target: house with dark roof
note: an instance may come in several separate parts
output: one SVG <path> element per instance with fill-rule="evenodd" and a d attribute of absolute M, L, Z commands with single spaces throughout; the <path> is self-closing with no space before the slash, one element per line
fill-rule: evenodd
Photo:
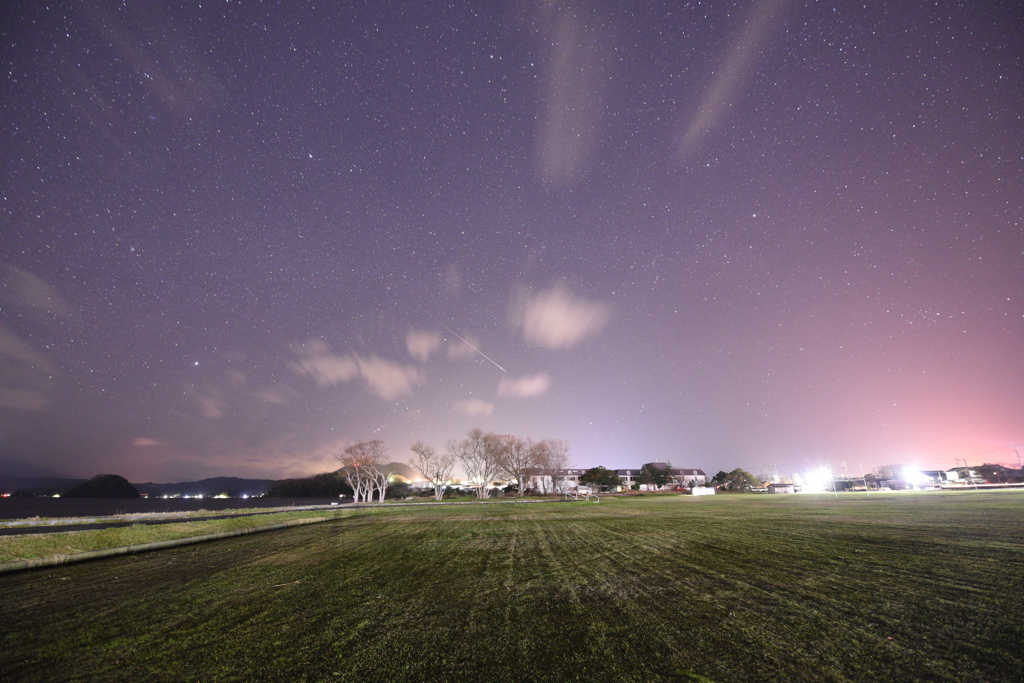
<path fill-rule="evenodd" d="M 573 468 L 561 469 L 529 468 L 524 471 L 526 478 L 526 490 L 544 494 L 560 494 L 570 490 L 575 490 L 579 485 L 580 477 L 586 473 L 587 469 Z"/>
<path fill-rule="evenodd" d="M 673 467 L 671 463 L 661 462 L 644 463 L 643 467 L 652 467 L 664 473 L 670 478 L 671 482 L 670 486 L 682 488 L 689 488 L 692 482 L 698 486 L 705 486 L 707 478 L 702 469 L 680 468 Z"/>

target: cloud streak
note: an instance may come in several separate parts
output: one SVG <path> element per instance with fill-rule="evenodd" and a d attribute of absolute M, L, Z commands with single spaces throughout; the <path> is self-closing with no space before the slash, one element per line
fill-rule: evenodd
<path fill-rule="evenodd" d="M 575 181 L 582 174 L 598 143 L 601 116 L 610 80 L 610 69 L 605 60 L 610 51 L 611 41 L 603 28 L 600 18 L 584 5 L 566 2 L 542 2 L 540 19 L 544 44 L 548 49 L 544 57 L 547 65 L 542 109 L 539 116 L 538 147 L 538 172 L 545 182 L 560 184 Z"/>
<path fill-rule="evenodd" d="M 564 349 L 573 347 L 585 339 L 598 333 L 606 325 L 612 309 L 608 304 L 575 296 L 564 285 L 558 284 L 550 289 L 535 294 L 522 289 L 514 293 L 509 309 L 509 323 L 514 327 L 521 328 L 524 339 L 531 343 L 551 349 Z"/>
<path fill-rule="evenodd" d="M 41 391 L 30 389 L 21 389 L 6 387 L 0 387 L 0 408 L 31 411 L 42 411 L 47 409 L 49 405 L 49 401 Z"/>
<path fill-rule="evenodd" d="M 0 357 L 12 359 L 46 372 L 53 373 L 55 369 L 46 356 L 32 348 L 28 343 L 6 329 L 0 325 Z"/>
<path fill-rule="evenodd" d="M 730 107 L 738 100 L 742 85 L 756 64 L 772 28 L 780 21 L 786 0 L 761 0 L 752 10 L 743 30 L 734 41 L 715 78 L 686 129 L 679 144 L 678 152 L 680 157 L 685 157 L 694 149 L 705 135 L 722 124 L 728 117 Z"/>
<path fill-rule="evenodd" d="M 12 303 L 66 322 L 76 324 L 81 323 L 81 315 L 66 304 L 56 289 L 42 279 L 26 271 L 10 266 L 5 266 L 6 276 L 4 283 L 4 299 Z"/>
<path fill-rule="evenodd" d="M 275 386 L 267 386 L 253 392 L 253 395 L 272 405 L 290 405 L 297 397 L 297 393 L 287 387 Z"/>
<path fill-rule="evenodd" d="M 406 336 L 406 347 L 408 352 L 411 357 L 421 363 L 426 363 L 433 354 L 440 349 L 442 341 L 440 334 L 436 331 L 425 331 L 409 330 Z"/>
<path fill-rule="evenodd" d="M 368 388 L 382 399 L 393 400 L 412 393 L 413 386 L 423 381 L 422 373 L 414 367 L 400 365 L 374 355 L 365 357 L 355 354 L 338 355 L 331 352 L 326 343 L 321 340 L 315 339 L 306 344 L 294 345 L 290 348 L 298 358 L 288 365 L 300 375 L 311 377 L 319 386 L 331 386 L 361 378 Z"/>
<path fill-rule="evenodd" d="M 479 352 L 476 346 L 480 343 L 477 339 L 471 335 L 467 334 L 465 338 L 458 338 L 449 342 L 447 349 L 447 354 L 449 358 L 458 360 L 474 358 Z"/>
<path fill-rule="evenodd" d="M 120 62 L 130 68 L 137 81 L 177 114 L 192 115 L 203 109 L 215 107 L 225 101 L 228 90 L 203 58 L 203 52 L 191 43 L 186 33 L 158 5 L 148 3 L 120 12 L 109 11 L 105 3 L 87 3 L 85 7 L 86 15 L 121 58 Z"/>
<path fill-rule="evenodd" d="M 186 381 L 183 385 L 184 391 L 196 402 L 205 418 L 216 420 L 225 416 L 228 406 L 222 391 L 216 386 L 210 383 L 205 384 L 200 388 Z"/>
<path fill-rule="evenodd" d="M 458 401 L 455 405 L 456 410 L 471 416 L 488 416 L 494 413 L 494 404 L 490 402 L 475 398 Z"/>
<path fill-rule="evenodd" d="M 550 377 L 545 373 L 539 373 L 535 375 L 523 376 L 516 379 L 508 378 L 504 378 L 498 383 L 498 396 L 520 397 L 523 398 L 539 396 L 545 393 L 550 385 Z"/>

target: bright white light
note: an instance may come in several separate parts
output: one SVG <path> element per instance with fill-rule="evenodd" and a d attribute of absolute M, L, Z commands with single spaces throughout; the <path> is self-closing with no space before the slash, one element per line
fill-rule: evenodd
<path fill-rule="evenodd" d="M 926 485 L 928 482 L 928 478 L 920 472 L 917 468 L 910 466 L 903 468 L 902 475 L 905 482 L 915 487 L 920 487 Z"/>
<path fill-rule="evenodd" d="M 811 492 L 832 491 L 832 480 L 830 472 L 827 468 L 820 468 L 820 469 L 808 472 L 805 477 L 805 482 L 803 490 L 806 492 Z"/>

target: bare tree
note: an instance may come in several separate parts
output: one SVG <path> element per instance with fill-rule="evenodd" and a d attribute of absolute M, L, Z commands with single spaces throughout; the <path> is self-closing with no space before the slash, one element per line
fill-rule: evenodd
<path fill-rule="evenodd" d="M 563 493 L 565 489 L 565 472 L 569 464 L 569 443 L 562 439 L 547 439 L 543 441 L 545 452 L 546 467 L 549 471 L 554 494 Z"/>
<path fill-rule="evenodd" d="M 384 502 L 387 488 L 394 471 L 394 463 L 387 462 L 387 453 L 382 440 L 374 440 L 366 443 L 367 449 L 367 466 L 373 485 L 378 494 L 378 502 Z"/>
<path fill-rule="evenodd" d="M 547 495 L 553 491 L 550 460 L 550 454 L 547 440 L 533 442 L 531 447 L 533 463 L 532 468 L 534 475 L 535 484 L 542 495 Z"/>
<path fill-rule="evenodd" d="M 498 472 L 498 456 L 500 452 L 500 439 L 496 435 L 487 433 L 477 428 L 469 431 L 466 439 L 459 441 L 452 440 L 448 442 L 448 452 L 456 456 L 461 462 L 468 478 L 474 482 L 478 497 L 482 499 L 487 497 L 488 489 Z"/>
<path fill-rule="evenodd" d="M 348 447 L 342 452 L 335 456 L 339 461 L 344 476 L 353 490 L 354 502 L 367 501 L 371 492 L 369 472 L 365 468 L 364 444 L 361 442 Z"/>
<path fill-rule="evenodd" d="M 509 478 L 517 482 L 518 496 L 522 497 L 525 493 L 527 472 L 536 465 L 536 453 L 533 442 L 528 439 L 524 439 L 510 435 L 498 436 L 499 445 L 498 454 L 498 469 Z"/>
<path fill-rule="evenodd" d="M 383 502 L 389 478 L 393 473 L 393 468 L 386 465 L 386 450 L 381 439 L 364 442 L 359 442 L 346 448 L 343 453 L 336 456 L 341 463 L 346 478 L 353 489 L 355 502 L 372 502 L 374 490 L 379 493 L 379 501 Z"/>
<path fill-rule="evenodd" d="M 443 454 L 437 454 L 434 448 L 418 440 L 410 449 L 417 455 L 410 462 L 411 466 L 422 474 L 433 486 L 435 499 L 441 501 L 455 465 L 455 454 L 450 451 Z"/>

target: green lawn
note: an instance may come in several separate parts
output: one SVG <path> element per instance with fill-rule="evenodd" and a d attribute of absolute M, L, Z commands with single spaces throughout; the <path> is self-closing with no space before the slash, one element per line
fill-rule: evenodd
<path fill-rule="evenodd" d="M 139 680 L 420 681 L 424 680 L 787 681 L 1022 681 L 1024 672 L 1024 493 L 1010 492 L 805 496 L 654 497 L 586 503 L 398 508 L 357 514 L 331 522 L 194 546 L 0 577 L 1 633 L 0 678 L 7 680 Z"/>
<path fill-rule="evenodd" d="M 180 522 L 153 525 L 141 524 L 103 529 L 4 536 L 0 536 L 0 563 L 85 552 L 183 538 L 268 526 L 298 519 L 330 517 L 347 514 L 328 510 L 289 512 L 260 515 L 229 517 L 199 521 L 184 519 Z"/>

